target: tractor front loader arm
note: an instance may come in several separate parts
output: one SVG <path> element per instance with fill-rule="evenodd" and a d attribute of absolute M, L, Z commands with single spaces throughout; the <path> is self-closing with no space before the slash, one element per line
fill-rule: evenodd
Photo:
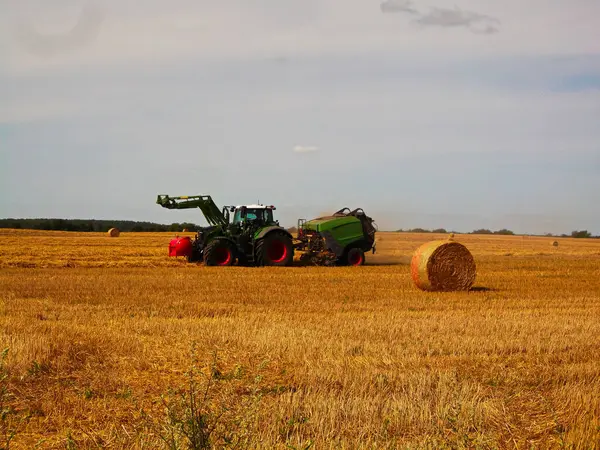
<path fill-rule="evenodd" d="M 227 226 L 228 221 L 209 195 L 184 196 L 170 197 L 167 195 L 158 195 L 156 203 L 167 209 L 180 209 L 199 208 L 202 212 L 205 218 L 210 225 L 216 225 Z"/>

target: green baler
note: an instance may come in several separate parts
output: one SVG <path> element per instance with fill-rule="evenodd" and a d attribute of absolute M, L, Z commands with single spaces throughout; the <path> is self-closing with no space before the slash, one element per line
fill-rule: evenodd
<path fill-rule="evenodd" d="M 308 220 L 302 219 L 298 220 L 298 235 L 295 244 L 295 249 L 302 253 L 300 260 L 309 260 L 315 264 L 336 265 L 362 265 L 365 261 L 365 253 L 369 251 L 375 252 L 375 235 L 377 228 L 372 218 L 366 215 L 362 209 L 358 208 L 352 211 L 348 208 L 344 208 L 331 215 Z"/>

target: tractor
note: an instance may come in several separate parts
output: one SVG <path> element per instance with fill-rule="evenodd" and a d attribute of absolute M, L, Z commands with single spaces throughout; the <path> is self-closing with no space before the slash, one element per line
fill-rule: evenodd
<path fill-rule="evenodd" d="M 259 204 L 232 206 L 225 206 L 220 210 L 209 195 L 169 197 L 168 195 L 158 195 L 156 203 L 167 209 L 178 209 L 199 208 L 210 226 L 198 228 L 195 238 L 185 237 L 177 237 L 169 243 L 169 256 L 184 256 L 190 262 L 203 262 L 208 266 L 231 266 L 236 262 L 244 266 L 288 266 L 292 264 L 294 256 L 293 236 L 273 218 L 274 206 L 267 206 Z"/>
<path fill-rule="evenodd" d="M 330 215 L 310 220 L 300 219 L 298 223 L 298 230 L 297 237 L 294 243 L 294 247 L 300 254 L 300 261 L 306 261 L 316 265 L 358 266 L 365 264 L 365 252 L 371 251 L 375 254 L 375 235 L 377 228 L 372 218 L 366 215 L 364 211 L 360 208 L 352 210 L 346 207 Z"/>
<path fill-rule="evenodd" d="M 176 257 L 184 256 L 189 262 L 203 262 L 209 266 L 229 266 L 237 263 L 244 266 L 289 266 L 293 264 L 295 252 L 299 255 L 299 261 L 318 265 L 346 265 L 357 266 L 365 263 L 365 252 L 371 251 L 375 254 L 375 234 L 377 229 L 373 220 L 360 208 L 353 210 L 344 208 L 330 215 L 310 220 L 298 219 L 297 235 L 295 238 L 274 219 L 273 211 L 277 208 L 260 204 L 229 206 L 225 206 L 220 210 L 209 195 L 169 197 L 168 195 L 158 195 L 156 203 L 167 209 L 178 209 L 199 208 L 210 226 L 198 228 L 195 238 L 177 237 L 169 242 L 169 256 Z"/>

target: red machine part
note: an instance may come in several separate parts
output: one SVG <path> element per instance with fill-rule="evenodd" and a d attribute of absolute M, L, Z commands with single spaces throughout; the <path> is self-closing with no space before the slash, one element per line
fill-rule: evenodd
<path fill-rule="evenodd" d="M 184 236 L 186 237 L 177 237 L 171 240 L 169 244 L 169 257 L 178 257 L 180 256 L 189 257 L 192 255 L 192 245 L 190 237 Z"/>

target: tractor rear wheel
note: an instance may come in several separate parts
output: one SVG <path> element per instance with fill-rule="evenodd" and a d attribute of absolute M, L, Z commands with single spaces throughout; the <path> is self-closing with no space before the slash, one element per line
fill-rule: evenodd
<path fill-rule="evenodd" d="M 363 250 L 357 247 L 353 247 L 346 252 L 345 264 L 349 266 L 357 266 L 364 265 L 365 260 L 365 256 Z"/>
<path fill-rule="evenodd" d="M 232 244 L 228 241 L 224 239 L 215 239 L 206 246 L 204 250 L 204 263 L 208 266 L 230 266 L 234 264 L 235 260 L 235 250 Z"/>
<path fill-rule="evenodd" d="M 262 266 L 288 266 L 292 264 L 294 255 L 293 243 L 288 235 L 280 231 L 272 231 L 264 238 L 259 240 L 256 245 L 256 257 L 257 265 Z"/>

